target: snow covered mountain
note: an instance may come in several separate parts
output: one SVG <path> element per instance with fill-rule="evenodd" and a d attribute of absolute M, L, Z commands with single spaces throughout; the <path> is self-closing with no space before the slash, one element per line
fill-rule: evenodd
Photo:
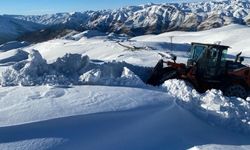
<path fill-rule="evenodd" d="M 39 29 L 42 29 L 44 25 L 38 24 L 36 23 L 23 20 L 12 18 L 5 16 L 0 16 L 0 43 L 2 43 L 7 41 L 12 40 L 26 33 L 35 31 Z"/>
<path fill-rule="evenodd" d="M 12 41 L 0 45 L 0 150 L 24 149 L 39 150 L 89 149 L 94 150 L 105 149 L 112 150 L 125 150 L 129 149 L 144 150 L 188 149 L 193 150 L 207 150 L 236 149 L 243 150 L 250 149 L 250 96 L 245 100 L 234 97 L 225 97 L 220 90 L 212 89 L 200 94 L 186 82 L 175 79 L 167 81 L 159 87 L 150 86 L 145 83 L 151 74 L 155 65 L 159 59 L 168 60 L 171 55 L 176 54 L 178 63 L 186 63 L 191 42 L 220 43 L 231 47 L 228 52 L 228 59 L 232 59 L 240 52 L 245 56 L 244 65 L 250 66 L 250 27 L 245 25 L 250 23 L 250 2 L 242 0 L 230 1 L 222 1 L 176 4 L 150 4 L 138 6 L 132 6 L 115 10 L 92 11 L 35 16 L 14 16 L 6 15 L 0 16 L 0 42 L 13 39 L 24 39 L 31 42 Z M 172 31 L 155 35 L 146 35 L 131 37 L 125 34 L 117 34 L 113 32 L 135 35 L 164 32 L 165 31 Z M 203 31 L 191 32 L 194 30 L 207 30 Z M 187 30 L 190 32 L 172 30 Z M 222 26 L 221 28 L 209 29 Z M 102 33 L 107 31 L 113 33 Z M 169 37 L 173 37 L 171 42 Z"/>
<path fill-rule="evenodd" d="M 248 13 L 250 12 L 250 1 L 246 0 L 226 0 L 224 1 L 213 1 L 189 3 L 177 3 L 155 4 L 150 4 L 135 6 L 130 6 L 114 10 L 89 11 L 69 13 L 61 13 L 49 15 L 31 16 L 12 16 L 12 17 L 45 25 L 55 26 L 63 28 L 67 28 L 82 31 L 88 29 L 96 29 L 100 31 L 107 32 L 126 33 L 132 35 L 138 35 L 154 33 L 160 33 L 175 30 L 185 30 L 189 31 L 204 30 L 219 27 L 233 23 L 244 24 L 250 24 Z"/>
<path fill-rule="evenodd" d="M 118 9 L 112 10 L 88 11 L 80 12 L 51 14 L 36 16 L 6 15 L 0 16 L 0 43 L 16 39 L 21 41 L 25 40 L 34 43 L 50 40 L 57 37 L 61 37 L 73 30 L 79 31 L 92 30 L 97 30 L 103 32 L 107 32 L 124 33 L 133 36 L 148 34 L 157 34 L 169 31 L 178 30 L 192 31 L 203 30 L 220 27 L 234 23 L 243 25 L 250 24 L 250 0 L 227 0 L 225 1 L 213 1 L 189 3 L 178 3 L 150 4 L 135 6 L 130 6 Z M 35 31 L 31 34 L 24 34 L 31 31 Z M 37 29 L 43 29 L 41 32 Z"/>

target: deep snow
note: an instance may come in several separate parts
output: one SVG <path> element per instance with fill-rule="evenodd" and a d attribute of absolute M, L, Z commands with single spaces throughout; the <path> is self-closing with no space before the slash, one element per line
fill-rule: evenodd
<path fill-rule="evenodd" d="M 95 86 L 80 86 L 69 88 L 61 88 L 43 87 L 7 87 L 1 97 L 1 113 L 6 115 L 1 116 L 0 139 L 0 149 L 8 147 L 13 148 L 24 144 L 26 149 L 46 149 L 50 148 L 57 149 L 130 149 L 185 149 L 190 148 L 196 145 L 202 145 L 214 143 L 229 145 L 227 144 L 242 145 L 249 144 L 249 135 L 242 135 L 220 127 L 211 125 L 193 115 L 192 113 L 181 107 L 175 102 L 175 98 L 162 91 L 149 90 L 134 88 Z M 18 99 L 20 94 L 25 95 L 22 99 Z"/>
<path fill-rule="evenodd" d="M 232 24 L 221 28 L 213 29 L 205 31 L 195 32 L 180 32 L 182 31 L 167 32 L 162 34 L 156 35 L 149 35 L 141 36 L 133 38 L 134 40 L 146 42 L 150 41 L 151 42 L 161 42 L 170 41 L 169 37 L 173 36 L 173 42 L 181 44 L 186 43 L 196 42 L 205 43 L 215 43 L 220 42 L 220 44 L 229 46 L 232 48 L 227 52 L 230 54 L 234 54 L 234 55 L 242 51 L 244 56 L 250 57 L 250 52 L 249 54 L 250 45 L 248 44 L 250 41 L 249 36 L 250 32 L 250 28 L 248 26 Z M 177 50 L 180 48 L 176 49 Z"/>
<path fill-rule="evenodd" d="M 50 84 L 51 85 L 68 85 L 72 84 L 74 85 L 89 84 L 108 85 L 131 86 L 139 87 L 142 86 L 146 86 L 142 80 L 146 81 L 152 72 L 152 68 L 132 65 L 124 62 L 104 62 L 100 63 L 100 61 L 96 63 L 94 61 L 90 61 L 88 56 L 77 54 L 67 54 L 61 58 L 58 58 L 54 63 L 48 64 L 46 60 L 42 57 L 38 51 L 32 50 L 29 55 L 29 59 L 18 62 L 3 71 L 0 77 L 1 85 L 4 86 L 12 86 L 21 85 L 25 86 L 40 85 Z M 130 71 L 133 70 L 137 72 L 137 76 L 134 72 Z"/>
<path fill-rule="evenodd" d="M 250 132 L 250 103 L 240 98 L 230 98 L 223 96 L 222 92 L 214 89 L 210 90 L 203 94 L 200 94 L 194 89 L 189 85 L 183 81 L 178 80 L 174 79 L 175 80 L 170 80 L 165 82 L 162 86 L 168 91 L 166 92 L 177 98 L 177 103 L 181 106 L 187 109 L 204 120 L 212 124 L 217 125 L 233 130 L 238 131 L 249 134 Z"/>
<path fill-rule="evenodd" d="M 224 97 L 220 91 L 212 90 L 202 94 L 198 93 L 183 81 L 175 80 L 166 81 L 161 87 L 154 87 L 147 85 L 143 82 L 147 79 L 151 72 L 152 68 L 164 54 L 168 59 L 171 52 L 178 56 L 177 61 L 185 62 L 187 58 L 187 51 L 189 44 L 176 41 L 173 52 L 170 50 L 171 46 L 168 42 L 170 34 L 182 39 L 198 41 L 202 38 L 209 38 L 213 43 L 216 39 L 211 35 L 217 32 L 221 34 L 221 40 L 225 42 L 240 43 L 242 39 L 247 42 L 248 38 L 244 37 L 246 33 L 250 32 L 249 28 L 236 25 L 232 25 L 224 28 L 201 32 L 172 32 L 159 35 L 145 36 L 128 39 L 114 36 L 110 40 L 110 35 L 102 34 L 88 37 L 92 32 L 87 31 L 77 35 L 75 39 L 69 37 L 75 35 L 70 35 L 66 38 L 56 39 L 17 49 L 11 49 L 0 53 L 2 63 L 0 68 L 1 76 L 1 85 L 6 87 L 0 87 L 0 136 L 0 149 L 82 149 L 186 149 L 191 148 L 195 149 L 248 148 L 250 144 L 249 136 L 250 130 L 250 104 L 242 99 Z M 229 29 L 234 33 L 241 33 L 245 39 L 226 36 Z M 244 49 L 244 54 L 249 55 L 248 51 Z M 25 54 L 20 57 L 17 52 Z M 131 47 L 136 49 L 132 50 L 125 47 Z M 230 50 L 229 54 L 236 53 Z M 126 46 L 121 46 L 118 41 Z"/>

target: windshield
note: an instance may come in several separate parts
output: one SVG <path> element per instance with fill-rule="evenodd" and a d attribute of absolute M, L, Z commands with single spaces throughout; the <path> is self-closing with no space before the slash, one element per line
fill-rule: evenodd
<path fill-rule="evenodd" d="M 194 60 L 198 60 L 201 56 L 207 47 L 208 46 L 200 45 L 193 45 L 192 50 L 191 48 L 190 58 Z"/>
<path fill-rule="evenodd" d="M 222 59 L 220 60 L 225 61 L 226 61 L 227 55 L 227 49 L 226 49 L 222 51 Z"/>

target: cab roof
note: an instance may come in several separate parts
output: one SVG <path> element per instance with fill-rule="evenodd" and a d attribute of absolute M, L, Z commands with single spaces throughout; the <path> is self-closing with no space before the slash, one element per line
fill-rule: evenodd
<path fill-rule="evenodd" d="M 214 47 L 220 49 L 227 49 L 231 47 L 229 46 L 222 45 L 214 44 L 200 43 L 198 43 L 192 42 L 191 45 L 202 45 Z"/>

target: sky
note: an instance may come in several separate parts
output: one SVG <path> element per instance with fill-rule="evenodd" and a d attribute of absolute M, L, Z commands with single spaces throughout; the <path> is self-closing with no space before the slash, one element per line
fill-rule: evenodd
<path fill-rule="evenodd" d="M 73 12 L 77 11 L 94 10 L 109 9 L 113 9 L 122 7 L 127 6 L 144 4 L 152 2 L 153 3 L 166 3 L 187 2 L 202 1 L 200 0 L 1 0 L 0 3 L 0 14 L 8 14 L 27 15 L 31 15 L 48 14 L 62 12 Z"/>

